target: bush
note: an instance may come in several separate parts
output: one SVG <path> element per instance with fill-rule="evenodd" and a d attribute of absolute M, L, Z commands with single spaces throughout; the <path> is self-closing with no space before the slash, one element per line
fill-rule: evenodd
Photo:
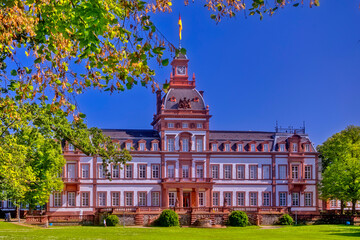
<path fill-rule="evenodd" d="M 168 209 L 167 210 L 163 210 L 161 214 L 157 220 L 156 219 L 155 225 L 164 227 L 179 226 L 179 218 L 177 213 L 172 210 Z"/>
<path fill-rule="evenodd" d="M 279 219 L 278 222 L 279 225 L 292 225 L 294 222 L 291 216 L 287 214 L 282 215 Z"/>
<path fill-rule="evenodd" d="M 119 222 L 119 218 L 115 215 L 110 215 L 106 217 L 106 225 L 109 226 L 116 226 Z"/>
<path fill-rule="evenodd" d="M 233 226 L 240 227 L 244 227 L 248 225 L 248 217 L 245 212 L 239 211 L 233 211 L 229 216 L 228 221 L 228 225 Z"/>

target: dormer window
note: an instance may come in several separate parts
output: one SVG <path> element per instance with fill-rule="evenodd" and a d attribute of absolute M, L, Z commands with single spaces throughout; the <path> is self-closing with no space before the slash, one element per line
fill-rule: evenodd
<path fill-rule="evenodd" d="M 168 128 L 174 128 L 174 123 L 168 123 Z"/>
<path fill-rule="evenodd" d="M 182 128 L 188 128 L 188 123 L 182 123 Z"/>
<path fill-rule="evenodd" d="M 293 143 L 292 146 L 293 153 L 294 152 L 298 152 L 298 144 L 297 143 Z"/>
<path fill-rule="evenodd" d="M 280 152 L 284 152 L 285 150 L 285 144 L 280 144 L 279 148 Z"/>
<path fill-rule="evenodd" d="M 145 143 L 140 143 L 139 146 L 139 151 L 144 151 L 145 149 Z"/>
<path fill-rule="evenodd" d="M 126 142 L 126 150 L 131 150 L 132 145 L 129 141 L 127 144 Z"/>
<path fill-rule="evenodd" d="M 225 144 L 225 151 L 228 152 L 230 151 L 230 144 L 226 143 L 228 144 Z"/>
<path fill-rule="evenodd" d="M 310 152 L 310 144 L 305 144 L 305 152 Z"/>
<path fill-rule="evenodd" d="M 239 152 L 243 152 L 243 144 L 238 144 L 237 147 L 237 151 Z"/>
<path fill-rule="evenodd" d="M 68 146 L 68 150 L 70 151 L 74 151 L 74 146 L 73 145 L 69 143 Z"/>
<path fill-rule="evenodd" d="M 264 152 L 268 152 L 269 150 L 269 145 L 268 144 L 264 144 L 263 146 L 263 150 Z"/>
<path fill-rule="evenodd" d="M 214 143 L 212 145 L 212 151 L 218 151 L 218 144 Z"/>
<path fill-rule="evenodd" d="M 250 146 L 250 150 L 251 152 L 255 152 L 256 148 L 255 149 L 255 144 L 251 144 Z"/>
<path fill-rule="evenodd" d="M 203 124 L 201 123 L 197 123 L 197 127 L 198 129 L 202 129 L 203 128 Z"/>
<path fill-rule="evenodd" d="M 154 151 L 158 151 L 158 143 L 153 143 L 152 146 L 152 150 Z"/>

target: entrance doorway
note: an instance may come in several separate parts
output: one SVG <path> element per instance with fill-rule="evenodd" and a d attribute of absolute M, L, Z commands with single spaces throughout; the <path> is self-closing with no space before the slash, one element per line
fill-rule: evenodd
<path fill-rule="evenodd" d="M 187 207 L 186 208 L 190 207 L 190 192 L 185 192 L 187 193 L 183 193 L 183 207 Z"/>

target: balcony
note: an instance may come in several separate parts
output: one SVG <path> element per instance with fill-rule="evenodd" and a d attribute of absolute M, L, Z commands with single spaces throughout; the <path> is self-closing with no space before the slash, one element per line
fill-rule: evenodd
<path fill-rule="evenodd" d="M 213 182 L 212 180 L 214 179 L 210 178 L 163 178 L 162 181 L 164 183 L 196 183 L 211 183 Z"/>
<path fill-rule="evenodd" d="M 292 184 L 306 184 L 306 179 L 298 178 L 300 179 L 289 179 L 288 182 Z"/>
<path fill-rule="evenodd" d="M 306 186 L 307 182 L 306 179 L 298 178 L 300 179 L 288 179 L 288 182 L 289 192 L 304 192 L 305 188 L 306 190 Z"/>
<path fill-rule="evenodd" d="M 63 180 L 65 187 L 64 191 L 79 191 L 80 185 L 80 183 L 79 178 L 65 178 L 61 179 Z"/>
<path fill-rule="evenodd" d="M 63 182 L 66 184 L 67 183 L 79 183 L 79 178 L 63 178 Z"/>

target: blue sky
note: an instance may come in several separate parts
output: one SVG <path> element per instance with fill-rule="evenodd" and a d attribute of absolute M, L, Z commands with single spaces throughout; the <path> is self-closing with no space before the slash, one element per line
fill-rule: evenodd
<path fill-rule="evenodd" d="M 184 7 L 182 1 L 174 1 L 172 13 L 151 16 L 158 29 L 174 44 L 178 45 L 178 27 L 177 22 L 180 11 L 183 24 L 183 35 L 182 46 L 187 49 L 190 76 L 195 71 L 198 90 L 204 90 L 205 101 L 210 107 L 210 112 L 213 116 L 210 120 L 210 129 L 215 130 L 238 130 L 273 131 L 277 120 L 282 127 L 290 126 L 299 127 L 306 120 L 306 129 L 315 144 L 320 144 L 333 134 L 344 129 L 348 124 L 360 125 L 360 13 L 358 1 L 320 0 L 321 7 L 309 9 L 307 2 L 303 7 L 288 7 L 281 10 L 271 17 L 267 16 L 260 22 L 258 15 L 245 18 L 242 13 L 231 19 L 225 19 L 218 24 L 210 19 L 210 12 L 197 3 Z M 88 125 L 103 128 L 126 128 L 149 129 L 155 109 L 155 96 L 150 89 L 138 86 L 131 90 L 114 94 L 89 91 L 78 98 L 79 109 L 86 114 Z M 169 79 L 170 67 L 159 67 L 155 65 L 157 81 L 161 83 Z"/>

